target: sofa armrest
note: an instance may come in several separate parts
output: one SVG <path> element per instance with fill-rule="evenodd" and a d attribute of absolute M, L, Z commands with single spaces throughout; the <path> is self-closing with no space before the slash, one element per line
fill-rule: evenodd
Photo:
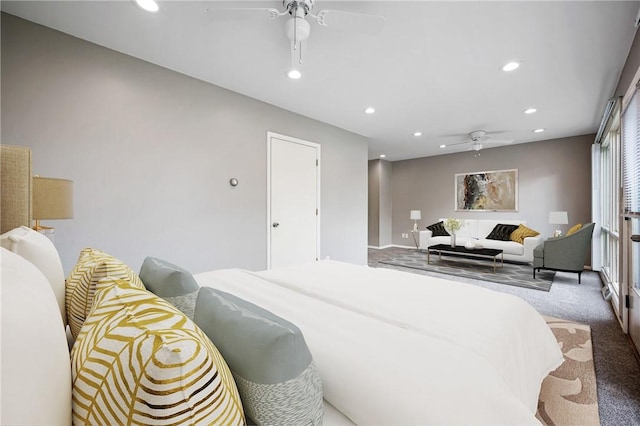
<path fill-rule="evenodd" d="M 429 245 L 429 241 L 432 236 L 432 231 L 430 230 L 421 230 L 419 234 L 419 249 L 424 249 L 424 250 L 428 249 Z"/>
<path fill-rule="evenodd" d="M 524 250 L 523 253 L 523 259 L 531 262 L 534 258 L 533 252 L 536 247 L 544 242 L 543 238 L 539 236 L 533 237 L 525 237 L 523 241 Z"/>

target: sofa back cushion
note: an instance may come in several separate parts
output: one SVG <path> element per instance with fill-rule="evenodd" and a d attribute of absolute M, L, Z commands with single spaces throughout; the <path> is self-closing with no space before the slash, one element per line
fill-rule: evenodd
<path fill-rule="evenodd" d="M 456 238 L 462 239 L 471 238 L 475 238 L 477 233 L 478 224 L 478 220 L 474 219 L 464 219 L 463 218 L 464 222 L 461 229 L 456 233 Z M 446 221 L 446 218 L 441 218 L 440 221 Z"/>

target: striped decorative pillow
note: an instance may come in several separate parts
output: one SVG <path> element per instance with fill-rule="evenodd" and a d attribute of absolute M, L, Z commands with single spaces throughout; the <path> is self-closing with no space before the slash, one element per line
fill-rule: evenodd
<path fill-rule="evenodd" d="M 66 280 L 65 301 L 68 324 L 74 339 L 78 335 L 85 319 L 91 310 L 96 286 L 99 280 L 108 277 L 123 279 L 129 282 L 136 287 L 144 288 L 143 284 L 135 272 L 122 262 L 114 257 L 99 250 L 90 248 L 86 248 L 81 251 L 78 261 Z"/>
<path fill-rule="evenodd" d="M 98 283 L 94 304 L 71 351 L 73 423 L 78 424 L 208 424 L 240 425 L 245 423 L 242 406 L 234 380 L 223 358 L 213 344 L 193 322 L 167 302 L 145 290 L 133 287 L 126 281 L 105 279 Z"/>

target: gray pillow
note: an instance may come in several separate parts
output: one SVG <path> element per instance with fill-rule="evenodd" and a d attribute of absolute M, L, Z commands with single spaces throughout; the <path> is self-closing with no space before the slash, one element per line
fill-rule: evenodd
<path fill-rule="evenodd" d="M 223 356 L 235 378 L 246 415 L 258 424 L 283 425 L 322 425 L 323 409 L 322 385 L 310 352 L 300 330 L 293 324 L 280 317 L 245 300 L 219 290 L 203 287 L 199 292 L 195 309 L 194 321 L 209 337 Z"/>
<path fill-rule="evenodd" d="M 191 273 L 184 269 L 161 259 L 151 257 L 147 257 L 144 261 L 141 268 L 139 276 L 141 280 L 147 289 L 175 306 L 191 319 L 193 319 L 194 312 L 199 286 L 193 277 Z"/>

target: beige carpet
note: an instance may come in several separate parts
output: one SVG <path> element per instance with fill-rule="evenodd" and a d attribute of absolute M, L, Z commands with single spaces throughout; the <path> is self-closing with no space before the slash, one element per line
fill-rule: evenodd
<path fill-rule="evenodd" d="M 551 373 L 544 379 L 541 389 L 536 417 L 545 425 L 577 425 L 584 426 L 600 424 L 597 399 L 596 379 L 594 366 L 591 333 L 589 325 L 572 322 L 550 317 L 544 317 L 559 343 L 564 355 L 565 361 L 558 369 Z"/>

